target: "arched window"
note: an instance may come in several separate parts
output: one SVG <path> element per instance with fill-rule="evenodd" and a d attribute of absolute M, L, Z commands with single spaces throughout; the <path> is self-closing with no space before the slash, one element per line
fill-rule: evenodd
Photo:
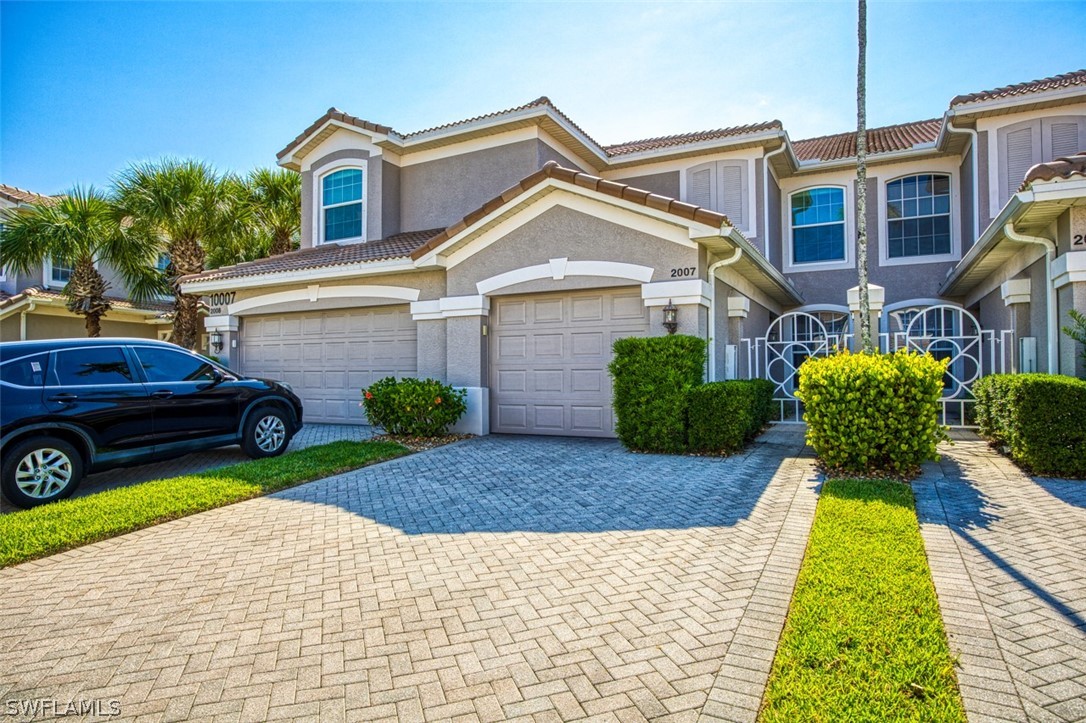
<path fill-rule="evenodd" d="M 845 200 L 844 189 L 837 187 L 821 187 L 796 192 L 791 195 L 790 212 L 792 239 L 792 264 L 798 264 L 842 261 L 846 260 L 845 239 Z"/>
<path fill-rule="evenodd" d="M 887 184 L 887 254 L 890 259 L 950 254 L 952 250 L 950 194 L 950 176 L 945 174 L 919 174 L 895 180 Z"/>
<path fill-rule="evenodd" d="M 359 168 L 349 168 L 331 172 L 321 178 L 322 242 L 330 242 L 348 240 L 359 240 L 363 238 L 364 202 L 363 170 Z"/>

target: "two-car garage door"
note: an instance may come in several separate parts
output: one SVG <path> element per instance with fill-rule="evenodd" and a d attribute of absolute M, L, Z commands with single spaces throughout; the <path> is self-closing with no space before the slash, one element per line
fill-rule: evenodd
<path fill-rule="evenodd" d="M 649 318 L 638 287 L 570 293 L 499 297 L 491 303 L 491 428 L 492 432 L 550 435 L 614 437 L 614 422 L 611 401 L 611 381 L 606 368 L 612 357 L 612 343 L 620 337 L 649 335 Z"/>
<path fill-rule="evenodd" d="M 291 384 L 304 403 L 304 413 L 308 421 L 338 423 L 366 423 L 360 404 L 362 388 L 386 376 L 409 377 L 417 375 L 416 325 L 406 305 L 365 309 L 349 309 L 244 317 L 241 333 L 241 373 L 280 380 Z"/>

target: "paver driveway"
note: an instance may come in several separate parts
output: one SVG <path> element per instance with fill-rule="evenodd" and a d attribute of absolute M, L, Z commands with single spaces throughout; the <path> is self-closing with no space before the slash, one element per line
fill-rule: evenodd
<path fill-rule="evenodd" d="M 0 617 L 0 699 L 119 700 L 122 718 L 256 720 L 279 718 L 364 719 L 397 717 L 403 720 L 608 717 L 618 719 L 693 719 L 702 711 L 724 718 L 752 719 L 782 622 L 815 505 L 815 474 L 797 432 L 770 432 L 746 454 L 726 460 L 627 454 L 611 441 L 499 437 L 476 439 L 226 507 L 0 572 L 5 598 Z"/>

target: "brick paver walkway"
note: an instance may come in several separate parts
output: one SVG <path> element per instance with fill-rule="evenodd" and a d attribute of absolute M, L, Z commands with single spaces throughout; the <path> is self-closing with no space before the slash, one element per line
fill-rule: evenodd
<path fill-rule="evenodd" d="M 816 475 L 797 431 L 772 431 L 744 454 L 727 460 L 628 454 L 611 441 L 500 437 L 474 439 L 173 522 L 0 572 L 0 698 L 117 699 L 124 718 L 226 720 L 314 719 L 491 720 L 533 716 L 536 720 L 583 718 L 691 720 L 699 715 L 752 721 L 784 615 L 814 508 Z"/>
<path fill-rule="evenodd" d="M 1029 478 L 973 435 L 963 434 L 953 446 L 942 446 L 943 460 L 937 465 L 929 465 L 922 479 L 914 483 L 922 530 L 952 651 L 960 656 L 959 681 L 970 720 L 1086 721 L 1086 482 Z"/>
<path fill-rule="evenodd" d="M 74 496 L 82 496 L 110 489 L 152 480 L 193 473 L 246 461 L 251 459 L 236 445 L 191 454 L 165 461 L 104 471 L 85 477 Z M 308 424 L 291 441 L 288 452 L 314 445 L 344 439 L 366 439 L 373 435 L 370 426 L 322 424 Z M 0 514 L 13 511 L 18 509 L 0 497 Z"/>

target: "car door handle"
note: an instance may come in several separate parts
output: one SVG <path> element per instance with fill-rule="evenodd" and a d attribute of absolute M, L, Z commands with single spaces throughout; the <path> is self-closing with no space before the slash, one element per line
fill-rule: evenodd
<path fill-rule="evenodd" d="M 158 390 L 151 394 L 152 397 L 158 399 L 167 399 L 173 396 L 174 392 L 170 390 Z"/>
<path fill-rule="evenodd" d="M 67 404 L 75 402 L 79 397 L 75 394 L 71 393 L 59 393 L 49 397 L 49 401 L 57 402 Z"/>

